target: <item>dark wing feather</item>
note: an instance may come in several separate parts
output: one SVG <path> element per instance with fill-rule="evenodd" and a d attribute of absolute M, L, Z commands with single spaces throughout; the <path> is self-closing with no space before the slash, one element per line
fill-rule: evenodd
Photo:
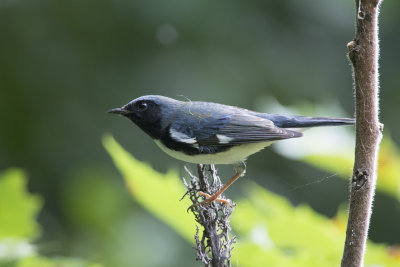
<path fill-rule="evenodd" d="M 214 146 L 238 144 L 267 142 L 303 136 L 302 133 L 294 131 L 283 129 L 275 126 L 273 122 L 267 119 L 243 113 L 235 113 L 215 121 L 214 120 L 210 121 L 206 119 L 198 123 L 202 125 L 193 131 L 193 135 L 196 139 L 198 144 L 202 146 Z M 224 140 L 230 140 L 224 142 L 221 138 L 221 136 L 227 137 Z"/>

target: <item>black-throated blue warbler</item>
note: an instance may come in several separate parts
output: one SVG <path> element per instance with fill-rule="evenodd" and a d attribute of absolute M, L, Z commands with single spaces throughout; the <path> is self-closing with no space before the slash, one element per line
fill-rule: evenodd
<path fill-rule="evenodd" d="M 231 184 L 245 173 L 246 167 L 244 161 L 247 157 L 257 152 L 276 141 L 293 138 L 301 137 L 302 133 L 295 129 L 322 126 L 353 125 L 355 119 L 345 118 L 319 117 L 311 117 L 261 113 L 237 107 L 208 102 L 186 101 L 180 101 L 167 97 L 155 95 L 149 95 L 137 98 L 120 108 L 110 109 L 108 113 L 120 114 L 128 118 L 148 134 L 163 151 L 175 158 L 187 162 L 199 164 L 233 164 L 235 169 L 235 175 L 217 192 L 199 204 L 206 205 L 214 201 L 226 202 L 218 198 Z"/>

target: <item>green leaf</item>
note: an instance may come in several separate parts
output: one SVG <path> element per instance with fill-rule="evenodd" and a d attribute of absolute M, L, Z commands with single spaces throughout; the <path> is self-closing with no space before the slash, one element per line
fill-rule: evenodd
<path fill-rule="evenodd" d="M 391 138 L 387 136 L 382 141 L 380 147 L 378 163 L 378 171 L 377 190 L 378 190 L 394 197 L 400 200 L 400 181 L 399 177 L 400 169 L 400 154 L 398 148 Z M 339 174 L 342 178 L 349 179 L 351 176 L 354 162 L 353 158 L 346 157 L 338 154 L 314 154 L 312 155 L 308 155 L 300 159 L 305 162 L 320 169 L 326 170 L 330 172 Z"/>
<path fill-rule="evenodd" d="M 238 205 L 232 216 L 232 227 L 239 236 L 239 243 L 234 255 L 235 259 L 239 261 L 241 266 L 261 266 L 263 262 L 268 262 L 268 266 L 336 266 L 340 265 L 341 258 L 344 244 L 347 219 L 343 210 L 332 220 L 315 212 L 307 204 L 294 207 L 285 199 L 262 188 L 253 183 L 249 183 L 246 191 L 249 198 L 237 200 Z M 369 242 L 365 261 L 367 266 L 399 266 L 399 258 L 394 256 L 393 251 L 386 246 Z"/>
<path fill-rule="evenodd" d="M 316 213 L 307 206 L 303 205 L 294 209 L 289 202 L 283 198 L 268 191 L 252 183 L 247 189 L 249 198 L 238 200 L 238 205 L 232 217 L 233 228 L 237 229 L 240 239 L 246 241 L 243 245 L 240 241 L 237 256 L 240 257 L 242 266 L 256 266 L 253 262 L 261 262 L 272 256 L 273 262 L 270 266 L 337 266 L 340 261 L 341 251 L 343 246 L 345 229 L 341 229 L 332 221 Z M 249 249 L 259 252 L 252 256 L 252 260 L 248 262 L 245 260 L 250 257 L 245 253 L 250 253 Z M 247 217 L 247 221 L 242 219 Z M 244 246 L 244 250 L 240 249 Z"/>
<path fill-rule="evenodd" d="M 16 169 L 11 169 L 0 174 L 0 239 L 10 238 L 19 239 L 32 239 L 37 237 L 40 233 L 40 228 L 36 220 L 39 211 L 42 206 L 42 201 L 38 196 L 27 193 L 27 179 L 23 171 Z"/>
<path fill-rule="evenodd" d="M 100 267 L 100 264 L 87 263 L 81 260 L 70 258 L 47 258 L 36 255 L 36 247 L 29 242 L 40 236 L 40 227 L 36 220 L 38 214 L 42 206 L 43 202 L 39 196 L 30 194 L 27 189 L 27 180 L 26 175 L 21 169 L 10 169 L 0 174 L 0 266 L 21 267 Z"/>
<path fill-rule="evenodd" d="M 30 257 L 27 257 L 23 259 L 16 264 L 16 267 L 101 267 L 102 265 L 94 263 L 88 263 L 84 261 L 79 259 L 69 258 L 57 257 L 59 258 L 47 258 L 39 256 L 34 256 Z"/>
<path fill-rule="evenodd" d="M 181 201 L 178 200 L 185 194 L 186 189 L 176 172 L 169 172 L 166 174 L 161 174 L 153 170 L 150 165 L 138 161 L 122 148 L 111 136 L 108 135 L 103 138 L 103 144 L 106 149 L 112 158 L 115 164 L 123 176 L 125 180 L 127 187 L 133 198 L 150 212 L 168 225 L 184 238 L 192 243 L 195 232 L 194 224 L 194 215 L 186 211 L 191 204 L 189 199 L 185 198 Z"/>

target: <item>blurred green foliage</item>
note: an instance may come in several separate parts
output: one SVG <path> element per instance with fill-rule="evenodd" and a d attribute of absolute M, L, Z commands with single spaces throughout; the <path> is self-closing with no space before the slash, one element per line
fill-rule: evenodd
<path fill-rule="evenodd" d="M 243 262 L 243 266 L 260 266 L 267 261 L 270 266 L 339 266 L 341 259 L 345 238 L 347 215 L 344 209 L 340 210 L 334 218 L 330 219 L 315 212 L 307 205 L 301 205 L 294 207 L 285 199 L 254 184 L 250 184 L 247 189 L 246 199 L 240 199 L 232 219 L 233 228 L 237 230 L 240 239 L 237 249 L 237 257 L 239 262 Z M 391 248 L 385 245 L 369 242 L 365 260 L 365 266 L 398 266 L 400 259 Z M 245 240 L 242 245 L 241 239 Z M 398 248 L 396 253 L 400 252 Z"/>
<path fill-rule="evenodd" d="M 31 243 L 40 236 L 40 228 L 37 222 L 37 215 L 42 206 L 42 199 L 36 195 L 32 195 L 27 192 L 27 178 L 24 172 L 18 169 L 10 169 L 0 174 L 0 266 L 9 267 L 102 267 L 98 264 L 89 264 L 77 259 L 57 258 L 48 258 L 37 255 L 35 246 Z"/>
<path fill-rule="evenodd" d="M 37 256 L 33 256 L 31 257 L 27 257 L 20 260 L 15 266 L 18 267 L 102 267 L 102 265 L 94 263 L 87 263 L 84 261 L 78 259 L 64 258 L 53 258 L 51 259 L 43 257 Z"/>
<path fill-rule="evenodd" d="M 234 233 L 238 235 L 238 243 L 233 251 L 232 261 L 239 266 L 264 266 L 267 262 L 269 266 L 339 266 L 345 237 L 347 217 L 344 210 L 339 211 L 338 215 L 331 219 L 318 214 L 305 204 L 295 207 L 282 197 L 272 193 L 253 183 L 249 183 L 246 189 L 246 198 L 237 200 L 238 204 L 232 216 L 232 226 Z M 193 217 L 186 214 L 185 210 L 190 204 L 188 200 L 178 202 L 176 196 L 184 192 L 183 185 L 176 173 L 170 173 L 163 175 L 155 171 L 148 165 L 137 160 L 127 152 L 110 136 L 106 136 L 103 140 L 104 145 L 124 178 L 132 197 L 150 212 L 177 232 L 190 242 L 194 242 L 195 224 Z M 365 262 L 367 266 L 398 266 L 400 259 L 390 247 L 369 242 Z"/>
<path fill-rule="evenodd" d="M 110 136 L 103 137 L 103 143 L 105 147 L 110 154 L 115 164 L 122 174 L 124 178 L 128 189 L 132 196 L 144 207 L 154 214 L 190 242 L 192 241 L 193 231 L 191 225 L 194 220 L 193 214 L 186 212 L 187 208 L 191 205 L 189 199 L 185 198 L 178 202 L 177 196 L 183 196 L 186 191 L 184 186 L 181 180 L 177 179 L 178 175 L 177 172 L 169 172 L 165 175 L 161 174 L 153 169 L 147 164 L 138 161 L 127 152 Z"/>
<path fill-rule="evenodd" d="M 388 135 L 384 135 L 387 136 L 382 140 L 379 151 L 378 170 L 377 190 L 381 190 L 384 193 L 400 200 L 400 181 L 399 177 L 400 171 L 400 154 L 396 145 Z M 352 176 L 353 159 L 342 155 L 329 154 L 331 155 L 312 154 L 314 155 L 309 155 L 303 158 L 304 161 L 313 166 L 338 174 L 343 178 L 347 179 Z"/>
<path fill-rule="evenodd" d="M 19 239 L 32 239 L 38 236 L 40 232 L 38 223 L 35 221 L 42 204 L 42 200 L 37 196 L 30 195 L 26 192 L 27 180 L 24 173 L 18 169 L 11 169 L 0 174 L 0 239 L 4 239 L 8 237 Z"/>

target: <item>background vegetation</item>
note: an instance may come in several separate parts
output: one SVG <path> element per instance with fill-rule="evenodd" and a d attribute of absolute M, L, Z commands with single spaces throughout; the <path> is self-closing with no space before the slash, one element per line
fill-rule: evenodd
<path fill-rule="evenodd" d="M 296 113 L 310 115 L 353 116 L 352 82 L 345 44 L 354 37 L 354 1 L 293 1 L 200 1 L 60 0 L 2 0 L 0 5 L 0 155 L 0 266 L 83 266 L 196 266 L 190 237 L 194 232 L 194 223 L 184 210 L 187 203 L 178 201 L 182 194 L 177 178 L 183 175 L 183 164 L 163 154 L 148 137 L 126 120 L 105 114 L 107 109 L 121 106 L 132 99 L 145 94 L 159 94 L 182 99 L 213 101 L 268 112 Z M 232 223 L 240 242 L 234 250 L 237 264 L 256 267 L 259 262 L 311 265 L 310 260 L 321 266 L 337 266 L 344 241 L 346 200 L 353 156 L 352 127 L 344 129 L 327 128 L 307 131 L 304 140 L 288 141 L 250 157 L 247 175 L 230 188 L 226 195 L 238 203 Z M 369 245 L 368 263 L 389 265 L 399 260 L 400 229 L 399 186 L 400 161 L 398 150 L 400 127 L 397 116 L 399 111 L 399 38 L 398 31 L 400 2 L 386 0 L 381 7 L 381 120 L 386 126 L 379 165 L 380 174 L 370 233 L 371 240 L 378 245 Z M 111 153 L 119 146 L 109 137 L 103 141 L 111 155 L 112 160 L 101 142 L 105 133 L 112 133 L 116 140 L 137 159 L 152 165 L 140 165 L 142 183 L 159 176 L 155 183 L 135 187 L 129 175 L 116 163 L 124 157 Z M 220 167 L 220 176 L 226 177 L 232 174 L 231 167 Z M 159 184 L 169 187 L 167 196 L 157 189 Z M 167 214 L 175 214 L 176 220 L 171 220 Z M 254 259 L 246 263 L 240 259 Z"/>

